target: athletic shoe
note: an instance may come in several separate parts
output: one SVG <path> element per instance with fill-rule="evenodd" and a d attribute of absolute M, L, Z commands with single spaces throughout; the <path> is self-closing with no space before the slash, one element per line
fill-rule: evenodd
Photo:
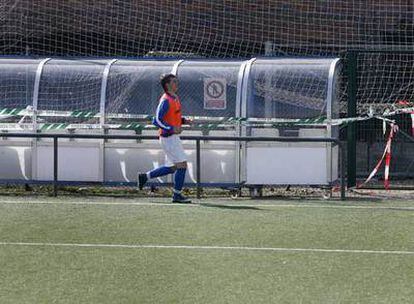
<path fill-rule="evenodd" d="M 139 190 L 143 190 L 144 185 L 145 185 L 148 179 L 147 174 L 143 173 L 138 175 L 138 184 Z"/>
<path fill-rule="evenodd" d="M 186 204 L 190 204 L 191 202 L 192 201 L 181 194 L 177 193 L 174 193 L 173 199 L 172 202 L 175 203 Z"/>

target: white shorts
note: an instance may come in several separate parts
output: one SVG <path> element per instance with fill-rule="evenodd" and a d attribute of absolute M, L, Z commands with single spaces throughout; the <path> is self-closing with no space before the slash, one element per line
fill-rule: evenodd
<path fill-rule="evenodd" d="M 182 143 L 179 136 L 175 134 L 168 137 L 160 137 L 159 141 L 160 141 L 161 146 L 166 155 L 166 160 L 167 158 L 166 164 L 167 166 L 171 166 L 177 163 L 179 163 L 187 161 L 187 157 L 183 148 Z"/>

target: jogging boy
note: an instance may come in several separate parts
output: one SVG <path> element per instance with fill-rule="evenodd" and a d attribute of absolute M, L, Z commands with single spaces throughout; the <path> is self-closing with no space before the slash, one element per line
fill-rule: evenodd
<path fill-rule="evenodd" d="M 159 140 L 162 148 L 167 158 L 167 164 L 158 168 L 152 170 L 146 173 L 142 173 L 138 175 L 138 181 L 139 189 L 142 190 L 148 179 L 156 178 L 175 173 L 174 178 L 174 191 L 172 203 L 192 203 L 189 199 L 185 197 L 181 194 L 185 178 L 187 167 L 186 155 L 183 148 L 179 135 L 182 131 L 182 125 L 191 122 L 182 117 L 181 104 L 177 95 L 178 87 L 178 81 L 175 75 L 171 74 L 162 74 L 160 80 L 161 85 L 164 91 L 164 93 L 160 99 L 153 122 L 153 124 L 159 128 Z"/>

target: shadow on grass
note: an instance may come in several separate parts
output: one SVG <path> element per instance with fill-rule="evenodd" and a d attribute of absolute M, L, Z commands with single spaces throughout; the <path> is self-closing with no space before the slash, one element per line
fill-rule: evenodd
<path fill-rule="evenodd" d="M 414 209 L 413 208 L 405 207 L 388 207 L 390 208 L 386 208 L 386 210 L 397 211 L 412 212 L 414 212 Z"/>
<path fill-rule="evenodd" d="M 386 198 L 378 197 L 347 197 L 345 201 L 343 201 L 339 198 L 335 197 L 326 199 L 321 196 L 320 197 L 314 196 L 307 196 L 309 197 L 302 196 L 291 196 L 271 195 L 260 197 L 253 198 L 250 200 L 257 201 L 280 201 L 287 202 L 285 201 L 305 202 L 314 203 L 314 202 L 330 204 L 334 204 L 341 203 L 346 205 L 347 203 L 358 202 L 365 203 L 363 202 L 372 203 L 387 203 Z"/>
<path fill-rule="evenodd" d="M 236 206 L 229 205 L 225 205 L 206 203 L 199 203 L 198 205 L 203 207 L 216 208 L 221 209 L 240 210 L 251 210 L 264 211 L 263 209 L 256 207 L 251 206 L 247 206 L 235 205 Z"/>

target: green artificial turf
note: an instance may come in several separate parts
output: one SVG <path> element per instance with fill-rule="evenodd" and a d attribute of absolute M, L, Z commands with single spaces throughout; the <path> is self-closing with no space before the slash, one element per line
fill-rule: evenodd
<path fill-rule="evenodd" d="M 414 296 L 414 202 L 407 201 L 393 202 L 324 202 L 229 200 L 204 200 L 193 206 L 170 206 L 167 199 L 75 198 L 24 198 L 0 197 L 0 259 L 0 303 L 413 303 Z M 183 248 L 135 247 L 127 248 L 116 245 L 188 246 Z M 338 252 L 302 251 L 284 251 L 290 249 L 332 249 Z M 114 245 L 114 247 L 78 247 L 69 244 Z M 340 250 L 371 250 L 376 252 L 344 252 Z M 259 248 L 281 248 L 285 250 L 266 251 Z M 387 253 L 383 251 L 403 251 L 407 254 Z M 364 208 L 347 208 L 347 206 L 358 206 Z M 106 202 L 113 205 L 98 205 Z M 220 248 L 216 247 L 242 247 L 238 248 Z"/>

